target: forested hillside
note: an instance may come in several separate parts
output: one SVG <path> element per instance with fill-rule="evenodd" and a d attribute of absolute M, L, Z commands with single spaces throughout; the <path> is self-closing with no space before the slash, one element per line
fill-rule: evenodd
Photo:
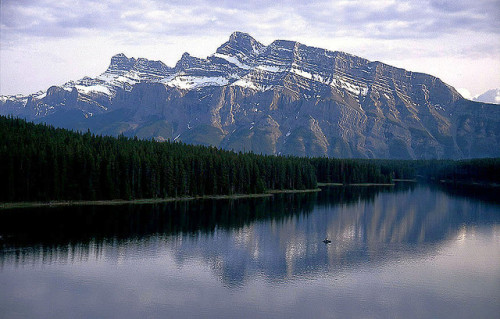
<path fill-rule="evenodd" d="M 65 130 L 29 123 L 24 120 L 0 117 L 0 175 L 2 182 L 0 188 L 0 200 L 7 201 L 65 199 L 109 199 L 120 198 L 129 199 L 245 193 L 261 193 L 268 189 L 303 189 L 316 187 L 316 176 L 313 168 L 307 159 L 294 157 L 261 156 L 248 153 L 242 154 L 219 150 L 213 147 L 193 146 L 177 143 L 164 143 L 119 137 L 118 138 L 98 136 L 89 133 L 81 134 Z"/>
<path fill-rule="evenodd" d="M 388 167 L 382 167 L 381 165 L 377 165 L 374 161 L 355 159 L 338 159 L 323 157 L 318 158 L 311 158 L 310 163 L 314 166 L 318 182 L 327 183 L 341 183 L 345 184 L 356 183 L 391 183 L 395 171 L 399 172 L 400 168 L 395 165 Z M 400 161 L 393 161 L 396 163 Z"/>
<path fill-rule="evenodd" d="M 87 200 L 161 198 L 188 196 L 221 195 L 262 193 L 267 190 L 302 189 L 317 188 L 317 182 L 354 183 L 391 183 L 393 178 L 414 178 L 419 176 L 436 179 L 467 179 L 473 181 L 499 181 L 499 159 L 489 159 L 466 161 L 409 161 L 363 160 L 260 155 L 222 150 L 212 147 L 187 145 L 182 143 L 141 140 L 137 138 L 98 136 L 88 132 L 84 134 L 7 117 L 0 117 L 0 202 L 47 200 Z"/>
<path fill-rule="evenodd" d="M 448 182 L 467 183 L 485 183 L 489 184 L 500 183 L 500 158 L 482 158 L 480 159 L 454 160 L 360 160 L 361 163 L 368 163 L 380 168 L 380 172 L 384 175 L 388 174 L 395 179 L 417 179 L 425 181 L 433 181 L 437 182 L 443 180 Z"/>

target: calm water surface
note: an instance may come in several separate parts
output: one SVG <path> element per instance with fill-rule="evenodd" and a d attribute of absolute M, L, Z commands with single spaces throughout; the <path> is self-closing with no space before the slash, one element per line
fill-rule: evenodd
<path fill-rule="evenodd" d="M 214 200 L 147 205 L 53 208 L 0 211 L 0 318 L 305 318 L 497 318 L 500 311 L 500 207 L 498 190 L 474 192 L 401 183 L 395 187 L 330 187 L 313 194 L 290 194 L 258 199 Z M 331 245 L 321 242 L 326 236 L 331 240 Z"/>

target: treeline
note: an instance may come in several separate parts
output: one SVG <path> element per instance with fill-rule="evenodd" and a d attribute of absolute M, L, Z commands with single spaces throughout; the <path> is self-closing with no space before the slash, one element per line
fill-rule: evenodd
<path fill-rule="evenodd" d="M 264 156 L 247 153 L 243 154 L 220 150 L 213 147 L 193 146 L 180 143 L 164 143 L 120 137 L 97 136 L 88 132 L 84 134 L 31 123 L 19 119 L 0 117 L 0 201 L 67 200 L 79 200 L 157 198 L 246 193 L 261 193 L 268 189 L 307 189 L 316 187 L 317 182 L 314 168 L 307 158 Z"/>
<path fill-rule="evenodd" d="M 83 134 L 39 124 L 30 123 L 20 119 L 0 117 L 0 201 L 67 200 L 127 199 L 262 193 L 268 190 L 317 188 L 317 181 L 326 182 L 351 183 L 363 182 L 382 183 L 390 182 L 390 175 L 382 173 L 380 167 L 362 161 L 321 158 L 303 158 L 287 156 L 267 156 L 248 153 L 236 153 L 211 147 L 187 145 L 179 143 L 149 141 L 120 137 L 97 136 L 88 132 Z"/>
<path fill-rule="evenodd" d="M 388 175 L 395 179 L 417 179 L 425 181 L 439 181 L 444 180 L 449 182 L 466 183 L 500 183 L 500 158 L 484 158 L 482 159 L 454 160 L 362 160 L 360 161 L 368 162 L 379 168 L 382 175 Z"/>
<path fill-rule="evenodd" d="M 465 161 L 416 161 L 315 158 L 303 158 L 287 156 L 267 156 L 248 153 L 236 153 L 211 147 L 187 145 L 180 143 L 151 141 L 120 137 L 97 136 L 88 132 L 84 134 L 32 123 L 19 119 L 0 116 L 0 202 L 18 201 L 128 199 L 259 193 L 272 189 L 309 189 L 317 187 L 317 182 L 336 183 L 391 183 L 393 178 L 412 178 L 464 180 L 499 183 L 500 159 L 485 159 Z"/>
<path fill-rule="evenodd" d="M 314 166 L 318 182 L 325 183 L 341 183 L 346 184 L 367 182 L 374 183 L 392 183 L 392 171 L 388 170 L 383 170 L 382 166 L 376 165 L 372 162 L 366 160 L 340 159 L 321 157 L 323 158 L 311 158 L 310 163 Z"/>
<path fill-rule="evenodd" d="M 417 174 L 431 180 L 444 180 L 449 182 L 464 183 L 495 183 L 500 184 L 500 158 L 485 158 L 483 159 L 477 159 L 453 161 L 430 161 L 419 163 L 419 165 L 416 169 Z"/>
<path fill-rule="evenodd" d="M 83 199 L 115 199 L 156 198 L 245 193 L 261 193 L 268 189 L 303 189 L 316 187 L 316 177 L 314 169 L 307 159 L 294 157 L 261 156 L 253 154 L 239 154 L 210 147 L 185 145 L 180 143 L 163 143 L 127 138 L 122 136 L 117 138 L 96 135 L 89 133 L 82 134 L 43 125 L 36 125 L 19 119 L 0 117 L 0 201 L 11 201 Z"/>

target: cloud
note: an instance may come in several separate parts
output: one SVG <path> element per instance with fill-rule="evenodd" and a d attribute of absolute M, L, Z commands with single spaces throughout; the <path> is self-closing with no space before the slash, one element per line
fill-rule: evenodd
<path fill-rule="evenodd" d="M 263 33 L 283 29 L 304 33 L 310 31 L 322 32 L 327 36 L 340 36 L 349 34 L 360 37 L 383 38 L 432 38 L 444 33 L 452 33 L 464 30 L 500 34 L 500 6 L 496 0 L 458 1 L 429 0 L 415 1 L 374 0 L 308 1 L 284 0 L 279 2 L 257 1 L 161 1 L 157 0 L 127 1 L 85 1 L 51 0 L 29 1 L 5 0 L 2 3 L 2 30 L 4 36 L 11 37 L 20 35 L 38 37 L 73 37 L 85 31 L 147 33 L 152 34 L 190 34 L 204 30 L 219 33 L 226 33 L 237 26 L 243 29 L 257 30 Z"/>
<path fill-rule="evenodd" d="M 472 96 L 469 90 L 465 88 L 458 88 L 457 90 L 464 98 L 468 99 L 472 99 Z"/>
<path fill-rule="evenodd" d="M 16 52 L 30 50 L 45 56 L 58 55 L 60 60 L 69 60 L 74 57 L 63 56 L 70 52 L 86 59 L 102 60 L 104 54 L 121 52 L 149 58 L 161 59 L 172 65 L 184 51 L 203 57 L 210 54 L 235 30 L 247 32 L 266 45 L 276 39 L 298 40 L 306 44 L 337 50 L 341 50 L 390 63 L 397 58 L 417 59 L 430 56 L 455 58 L 500 60 L 500 2 L 496 0 L 320 0 L 313 1 L 293 0 L 268 1 L 210 0 L 133 0 L 0 0 L 0 31 L 3 74 L 2 79 L 10 78 L 5 69 Z M 69 44 L 76 46 L 73 51 L 68 49 Z M 95 53 L 97 44 L 102 46 Z"/>

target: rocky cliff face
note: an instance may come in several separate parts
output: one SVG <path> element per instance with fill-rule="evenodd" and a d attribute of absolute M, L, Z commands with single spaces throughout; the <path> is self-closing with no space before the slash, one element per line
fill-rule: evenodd
<path fill-rule="evenodd" d="M 297 42 L 277 40 L 266 47 L 247 34 L 236 32 L 214 54 L 202 60 L 185 53 L 173 69 L 158 61 L 129 58 L 122 54 L 112 57 L 110 66 L 103 74 L 95 78 L 86 78 L 28 96 L 5 96 L 0 99 L 0 112 L 68 128 L 93 131 L 102 134 L 117 134 L 216 146 L 237 151 L 250 151 L 267 154 L 290 154 L 304 156 L 323 156 L 377 158 L 460 158 L 500 156 L 500 109 L 498 105 L 474 102 L 463 99 L 454 89 L 437 78 L 429 75 L 411 72 L 344 53 L 309 47 Z"/>

